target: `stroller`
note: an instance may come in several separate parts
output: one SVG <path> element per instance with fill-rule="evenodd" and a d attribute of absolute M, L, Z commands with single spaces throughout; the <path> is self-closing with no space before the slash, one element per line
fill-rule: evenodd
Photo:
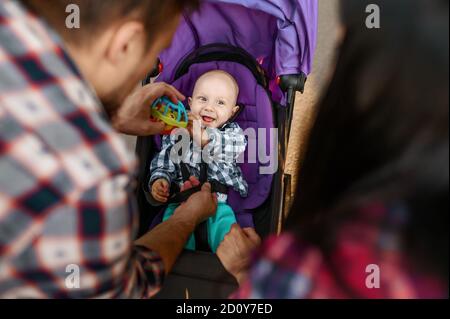
<path fill-rule="evenodd" d="M 269 161 L 250 163 L 246 153 L 244 164 L 240 165 L 245 178 L 249 185 L 249 195 L 246 199 L 230 189 L 228 202 L 235 212 L 239 224 L 243 227 L 254 227 L 261 237 L 280 232 L 285 218 L 285 204 L 290 192 L 291 177 L 284 172 L 288 144 L 296 93 L 303 93 L 307 76 L 310 72 L 316 43 L 318 0 L 205 0 L 199 11 L 191 15 L 185 15 L 174 38 L 173 45 L 162 54 L 158 65 L 143 82 L 148 85 L 157 75 L 156 81 L 170 83 L 187 96 L 191 96 L 196 79 L 202 74 L 212 70 L 223 70 L 233 75 L 239 83 L 241 93 L 238 100 L 241 108 L 236 120 L 243 130 L 249 128 L 266 130 L 254 138 L 266 144 L 266 150 L 273 154 Z M 235 280 L 228 275 L 215 254 L 199 251 L 193 252 L 185 251 L 179 259 L 158 297 L 164 299 L 190 299 L 227 298 L 237 287 Z M 150 205 L 149 174 L 150 163 L 160 149 L 161 137 L 138 138 L 137 152 L 140 162 L 137 193 L 140 215 L 140 235 L 145 234 L 152 227 L 161 222 L 164 209 Z M 274 174 L 266 175 L 260 174 L 260 169 L 268 163 L 277 163 L 278 168 Z M 278 129 L 278 136 L 271 134 L 271 129 Z"/>

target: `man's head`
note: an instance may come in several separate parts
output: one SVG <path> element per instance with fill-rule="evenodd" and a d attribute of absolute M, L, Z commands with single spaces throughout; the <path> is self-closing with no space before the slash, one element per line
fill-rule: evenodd
<path fill-rule="evenodd" d="M 198 5 L 200 0 L 54 0 L 47 1 L 37 0 L 21 0 L 26 5 L 49 22 L 63 38 L 69 52 L 84 76 L 93 86 L 109 113 L 113 113 L 116 109 L 133 90 L 148 71 L 152 69 L 160 52 L 169 46 L 177 28 L 182 11 L 186 9 L 195 9 Z M 78 6 L 80 11 L 80 29 L 67 29 L 66 20 L 69 14 L 65 10 L 70 3 Z"/>
<path fill-rule="evenodd" d="M 201 117 L 203 126 L 214 128 L 220 128 L 230 120 L 236 113 L 240 109 L 237 105 L 237 101 L 239 93 L 239 87 L 235 79 L 229 74 L 223 71 L 212 71 L 202 75 L 197 81 L 194 89 L 193 96 L 189 100 L 190 109 L 193 114 Z"/>

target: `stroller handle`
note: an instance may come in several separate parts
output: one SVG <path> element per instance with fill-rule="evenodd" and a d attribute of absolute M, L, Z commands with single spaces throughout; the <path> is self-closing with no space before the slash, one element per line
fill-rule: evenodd
<path fill-rule="evenodd" d="M 307 76 L 303 73 L 299 73 L 301 74 L 293 74 L 280 76 L 278 82 L 279 80 L 279 85 L 283 92 L 288 93 L 289 93 L 289 90 L 293 90 L 295 92 L 299 92 L 304 93 L 305 85 L 307 80 Z"/>

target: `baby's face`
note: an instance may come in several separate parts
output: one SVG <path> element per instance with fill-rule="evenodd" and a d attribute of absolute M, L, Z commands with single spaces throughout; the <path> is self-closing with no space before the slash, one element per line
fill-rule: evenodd
<path fill-rule="evenodd" d="M 192 98 L 189 99 L 189 103 L 192 114 L 193 114 L 201 118 L 204 127 L 215 128 L 220 128 L 235 115 L 239 108 L 236 104 L 239 93 L 239 89 L 237 84 L 233 78 L 227 73 L 219 71 L 213 71 L 204 75 L 197 81 Z"/>

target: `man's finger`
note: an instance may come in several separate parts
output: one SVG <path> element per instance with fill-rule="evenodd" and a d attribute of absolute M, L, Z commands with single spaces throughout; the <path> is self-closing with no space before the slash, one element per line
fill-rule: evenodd
<path fill-rule="evenodd" d="M 174 87 L 168 84 L 164 84 L 164 94 L 170 98 L 174 103 L 178 103 L 178 101 L 183 101 L 187 98 L 182 94 Z"/>
<path fill-rule="evenodd" d="M 181 189 L 182 192 L 186 191 L 192 188 L 193 188 L 193 186 L 191 182 L 190 181 L 186 181 L 183 185 Z"/>
<path fill-rule="evenodd" d="M 149 84 L 143 87 L 144 97 L 144 103 L 146 104 L 154 102 L 157 99 L 163 96 L 166 96 L 170 98 L 172 102 L 176 103 L 180 100 L 183 101 L 187 98 L 171 85 L 164 83 L 159 83 L 155 84 Z"/>
<path fill-rule="evenodd" d="M 261 244 L 261 240 L 260 236 L 256 233 L 255 229 L 251 228 L 244 228 L 243 230 L 244 232 L 247 236 L 255 245 L 259 245 Z"/>
<path fill-rule="evenodd" d="M 162 122 L 153 122 L 149 120 L 147 124 L 146 122 L 146 125 L 143 131 L 145 131 L 140 135 L 144 136 L 148 136 L 161 134 L 164 130 L 165 128 L 165 124 Z"/>
<path fill-rule="evenodd" d="M 155 90 L 155 84 L 149 84 L 145 86 L 141 89 L 141 90 L 143 97 L 144 104 L 148 104 L 152 103 L 157 99 L 160 97 L 162 97 L 164 94 L 162 90 Z"/>
<path fill-rule="evenodd" d="M 231 234 L 235 240 L 237 247 L 241 247 L 241 249 L 244 249 L 245 247 L 251 239 L 249 238 L 247 234 L 238 224 L 234 224 L 232 227 Z"/>
<path fill-rule="evenodd" d="M 246 244 L 249 240 L 242 229 L 238 224 L 233 224 L 232 228 L 230 233 L 233 244 L 238 250 L 239 251 L 244 251 L 246 248 Z"/>
<path fill-rule="evenodd" d="M 194 188 L 195 187 L 196 187 L 200 185 L 200 181 L 194 176 L 191 176 L 189 180 Z"/>
<path fill-rule="evenodd" d="M 209 192 L 211 192 L 212 188 L 210 183 L 205 183 L 202 187 L 202 191 Z"/>
<path fill-rule="evenodd" d="M 242 231 L 241 227 L 236 223 L 232 225 L 230 232 L 231 235 L 236 235 Z"/>

